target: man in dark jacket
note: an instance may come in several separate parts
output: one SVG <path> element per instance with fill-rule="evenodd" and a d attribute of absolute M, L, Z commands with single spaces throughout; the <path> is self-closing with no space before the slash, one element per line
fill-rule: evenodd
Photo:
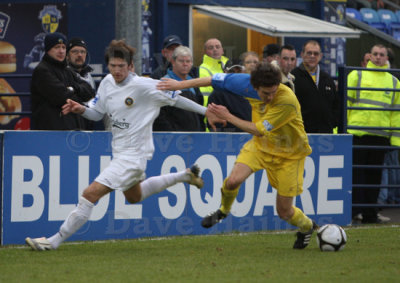
<path fill-rule="evenodd" d="M 83 38 L 75 37 L 68 40 L 67 52 L 67 56 L 66 56 L 68 64 L 72 69 L 80 75 L 83 80 L 90 84 L 93 89 L 96 89 L 95 82 L 93 78 L 90 73 L 94 70 L 87 64 L 88 52 L 87 45 Z"/>
<path fill-rule="evenodd" d="M 85 124 L 83 118 L 75 114 L 61 115 L 61 107 L 65 104 L 67 99 L 72 99 L 81 103 L 86 102 L 95 96 L 95 92 L 89 84 L 84 81 L 67 65 L 66 56 L 66 47 L 67 41 L 64 35 L 56 32 L 46 35 L 45 40 L 45 54 L 40 62 L 33 72 L 31 84 L 32 106 L 32 130 L 85 130 Z"/>
<path fill-rule="evenodd" d="M 334 128 L 337 127 L 339 115 L 339 99 L 333 79 L 325 72 L 320 69 L 319 63 L 322 58 L 322 53 L 318 41 L 310 40 L 303 45 L 301 56 L 303 60 L 302 64 L 291 72 L 294 76 L 295 93 L 300 103 L 306 133 L 332 133 Z"/>

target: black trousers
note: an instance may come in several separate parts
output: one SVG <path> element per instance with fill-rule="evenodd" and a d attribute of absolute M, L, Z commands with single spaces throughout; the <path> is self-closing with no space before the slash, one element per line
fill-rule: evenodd
<path fill-rule="evenodd" d="M 353 149 L 353 165 L 384 165 L 384 157 L 387 150 L 377 149 Z M 382 169 L 375 169 L 353 168 L 353 184 L 381 184 L 382 173 Z M 352 195 L 352 200 L 353 204 L 376 204 L 378 197 L 380 188 L 353 188 Z M 390 141 L 388 138 L 376 136 L 370 136 L 366 135 L 361 137 L 353 136 L 353 145 L 385 146 L 390 145 Z M 367 208 L 353 207 L 352 212 L 353 216 L 361 213 L 363 217 L 363 222 L 369 223 L 373 223 L 377 221 L 377 216 L 378 208 Z"/>

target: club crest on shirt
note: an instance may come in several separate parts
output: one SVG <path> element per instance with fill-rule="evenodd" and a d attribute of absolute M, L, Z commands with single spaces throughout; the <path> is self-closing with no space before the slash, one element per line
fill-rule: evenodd
<path fill-rule="evenodd" d="M 127 97 L 125 100 L 125 104 L 128 106 L 132 106 L 134 102 L 134 101 L 131 97 Z"/>
<path fill-rule="evenodd" d="M 273 127 L 267 120 L 264 120 L 263 123 L 264 128 L 268 131 L 270 131 L 274 128 Z"/>

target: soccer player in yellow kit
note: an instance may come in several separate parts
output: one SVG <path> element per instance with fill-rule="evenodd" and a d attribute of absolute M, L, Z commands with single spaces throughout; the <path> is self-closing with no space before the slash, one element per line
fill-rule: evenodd
<path fill-rule="evenodd" d="M 260 63 L 250 75 L 244 74 L 217 74 L 212 77 L 196 79 L 183 82 L 178 82 L 169 80 L 159 83 L 158 88 L 174 90 L 184 88 L 197 86 L 212 85 L 215 89 L 219 89 L 247 97 L 252 107 L 252 122 L 246 121 L 233 115 L 222 105 L 209 104 L 209 111 L 254 136 L 244 145 L 229 176 L 224 181 L 221 190 L 222 195 L 221 206 L 217 211 L 211 213 L 202 220 L 202 227 L 209 228 L 226 218 L 237 195 L 241 184 L 253 173 L 265 168 L 271 186 L 277 190 L 276 208 L 280 218 L 299 228 L 293 248 L 298 249 L 304 249 L 309 243 L 312 233 L 318 226 L 298 208 L 293 205 L 293 198 L 301 194 L 303 190 L 303 178 L 305 158 L 312 152 L 305 132 L 299 102 L 291 89 L 281 83 L 281 73 L 279 67 L 266 63 Z"/>

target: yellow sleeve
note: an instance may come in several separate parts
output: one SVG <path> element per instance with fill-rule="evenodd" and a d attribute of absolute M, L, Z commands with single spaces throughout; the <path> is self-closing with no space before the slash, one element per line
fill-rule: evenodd
<path fill-rule="evenodd" d="M 350 87 L 357 87 L 358 81 L 358 74 L 356 70 L 354 70 L 348 75 L 347 82 L 347 86 Z M 355 99 L 356 97 L 356 90 L 347 90 L 347 94 L 348 98 L 352 98 Z M 352 106 L 352 99 L 347 99 L 348 106 Z"/>
<path fill-rule="evenodd" d="M 291 121 L 291 120 L 295 119 L 298 114 L 295 105 L 291 104 L 279 104 L 270 108 L 267 112 L 256 124 L 258 131 L 264 135 L 268 135 L 270 132 L 275 131 Z"/>

